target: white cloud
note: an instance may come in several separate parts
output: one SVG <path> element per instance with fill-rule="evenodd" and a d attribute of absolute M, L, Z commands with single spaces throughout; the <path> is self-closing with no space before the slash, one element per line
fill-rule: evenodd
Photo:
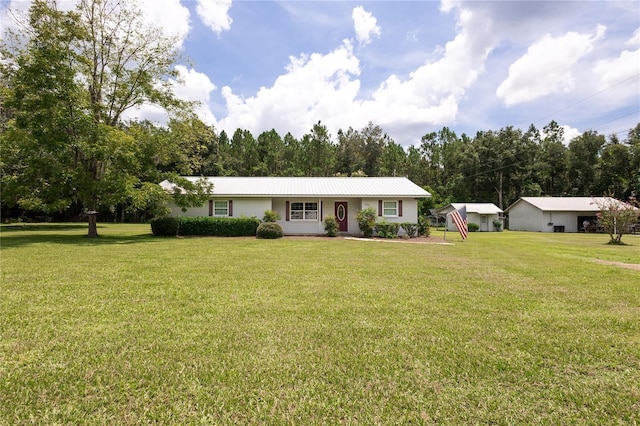
<path fill-rule="evenodd" d="M 138 0 L 138 6 L 143 13 L 144 19 L 147 23 L 161 29 L 167 35 L 177 37 L 179 45 L 182 45 L 190 30 L 190 11 L 180 3 L 180 0 Z"/>
<path fill-rule="evenodd" d="M 640 28 L 637 28 L 634 32 L 632 38 L 628 40 L 625 44 L 628 46 L 633 47 L 640 47 Z"/>
<path fill-rule="evenodd" d="M 167 35 L 177 37 L 177 43 L 181 46 L 183 42 L 190 30 L 190 14 L 188 8 L 181 5 L 180 0 L 139 0 L 130 4 L 139 7 L 143 14 L 143 22 L 149 25 L 160 29 Z M 12 0 L 7 6 L 0 11 L 0 29 L 16 29 L 17 27 L 14 21 L 14 17 L 21 17 L 26 20 L 28 11 L 32 2 L 31 0 Z M 68 11 L 75 10 L 80 0 L 66 0 L 57 2 L 57 6 L 59 10 Z"/>
<path fill-rule="evenodd" d="M 230 30 L 233 21 L 229 14 L 229 10 L 232 5 L 232 0 L 198 0 L 196 11 L 204 24 L 219 35 L 221 32 Z"/>
<path fill-rule="evenodd" d="M 195 109 L 196 113 L 201 120 L 207 124 L 212 125 L 216 125 L 216 120 L 208 105 L 210 98 L 210 93 L 217 88 L 211 81 L 208 76 L 193 69 L 187 69 L 185 66 L 179 65 L 175 67 L 179 74 L 179 80 L 173 82 L 174 93 L 177 98 L 187 101 L 194 101 L 199 103 Z"/>
<path fill-rule="evenodd" d="M 193 69 L 189 69 L 179 64 L 176 68 L 179 75 L 178 79 L 171 81 L 174 95 L 180 100 L 198 103 L 194 109 L 195 113 L 204 123 L 215 126 L 217 122 L 215 117 L 209 108 L 210 93 L 216 89 L 215 84 L 210 80 L 208 76 Z M 147 119 L 155 123 L 164 124 L 168 121 L 169 116 L 166 110 L 158 106 L 149 104 L 144 104 L 138 107 L 130 109 L 123 114 L 123 119 L 127 120 L 142 119 Z"/>
<path fill-rule="evenodd" d="M 291 58 L 286 74 L 279 76 L 271 88 L 261 88 L 255 96 L 245 99 L 233 93 L 232 88 L 224 87 L 222 93 L 227 105 L 227 116 L 219 122 L 220 130 L 231 132 L 238 128 L 249 129 L 253 134 L 274 128 L 280 132 L 290 132 L 296 137 L 303 137 L 320 118 L 333 136 L 340 129 L 364 127 L 370 120 L 389 131 L 395 131 L 400 143 L 407 144 L 417 142 L 426 125 L 446 125 L 455 121 L 459 103 L 464 97 L 468 88 L 473 84 L 484 70 L 484 62 L 498 40 L 491 35 L 490 26 L 483 24 L 485 17 L 465 9 L 458 9 L 458 21 L 459 33 L 454 39 L 446 44 L 435 61 L 428 62 L 409 74 L 406 79 L 392 74 L 366 99 L 358 98 L 360 87 L 360 61 L 354 54 L 351 42 L 346 41 L 334 51 L 324 55 L 317 53 L 307 56 Z"/>
<path fill-rule="evenodd" d="M 381 32 L 381 28 L 377 24 L 377 20 L 371 13 L 366 11 L 363 7 L 359 6 L 353 9 L 352 14 L 352 18 L 354 22 L 354 27 L 356 35 L 356 38 L 360 45 L 366 45 L 370 43 L 373 36 L 380 36 Z"/>
<path fill-rule="evenodd" d="M 509 76 L 497 87 L 496 95 L 504 100 L 506 106 L 511 106 L 536 99 L 556 92 L 567 92 L 573 88 L 575 84 L 573 73 L 573 69 L 576 63 L 587 55 L 593 50 L 595 42 L 603 38 L 606 27 L 598 25 L 594 34 L 580 34 L 573 32 L 555 38 L 548 34 L 528 48 L 528 51 L 509 67 Z"/>
<path fill-rule="evenodd" d="M 291 57 L 287 69 L 287 73 L 278 77 L 271 88 L 261 88 L 255 96 L 245 99 L 238 96 L 228 87 L 222 88 L 222 94 L 226 101 L 228 113 L 226 118 L 220 121 L 220 128 L 232 133 L 238 128 L 249 129 L 253 134 L 274 128 L 278 131 L 285 133 L 290 131 L 298 138 L 308 131 L 319 118 L 334 132 L 349 121 L 350 110 L 360 86 L 359 81 L 354 79 L 360 72 L 358 59 L 354 56 L 352 46 L 348 40 L 336 49 L 325 55 L 315 53 L 309 56 Z"/>
<path fill-rule="evenodd" d="M 577 129 L 567 125 L 562 125 L 561 127 L 563 128 L 564 132 L 564 139 L 563 141 L 564 145 L 568 146 L 571 141 L 575 138 L 582 135 L 582 132 L 581 132 Z"/>
<path fill-rule="evenodd" d="M 640 28 L 635 30 L 631 39 L 624 44 L 633 47 L 638 47 L 634 50 L 623 50 L 617 57 L 601 59 L 595 64 L 594 73 L 598 76 L 600 89 L 604 90 L 616 87 L 622 85 L 622 91 L 616 90 L 615 96 L 619 98 L 632 96 L 637 98 L 638 91 L 628 90 L 628 85 L 623 85 L 620 83 L 629 83 L 637 85 L 640 72 Z"/>

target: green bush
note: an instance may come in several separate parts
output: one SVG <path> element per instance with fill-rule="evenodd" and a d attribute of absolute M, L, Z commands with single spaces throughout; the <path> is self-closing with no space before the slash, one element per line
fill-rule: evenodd
<path fill-rule="evenodd" d="M 260 223 L 259 219 L 255 218 L 202 217 L 181 217 L 180 220 L 179 234 L 185 236 L 223 236 L 227 237 L 244 236 L 255 236 L 257 228 Z"/>
<path fill-rule="evenodd" d="M 334 215 L 327 215 L 324 220 L 324 229 L 327 233 L 327 236 L 334 237 L 337 235 L 338 229 L 339 227 L 337 219 Z"/>
<path fill-rule="evenodd" d="M 377 214 L 376 210 L 372 207 L 370 207 L 365 209 L 359 210 L 356 215 L 356 219 L 358 223 L 360 231 L 364 234 L 365 237 L 371 237 L 373 234 L 374 228 L 376 224 Z"/>
<path fill-rule="evenodd" d="M 418 228 L 418 224 L 409 222 L 404 222 L 400 224 L 400 225 L 403 230 L 408 237 L 411 238 L 415 237 L 417 234 Z"/>
<path fill-rule="evenodd" d="M 479 230 L 479 225 L 475 223 L 468 223 L 468 231 L 471 232 L 475 232 Z"/>
<path fill-rule="evenodd" d="M 430 236 L 431 226 L 431 222 L 428 217 L 424 216 L 419 216 L 418 221 L 418 235 L 428 237 Z"/>
<path fill-rule="evenodd" d="M 374 227 L 377 235 L 382 238 L 396 238 L 400 227 L 400 223 L 395 223 L 383 221 L 382 222 L 376 223 Z"/>
<path fill-rule="evenodd" d="M 152 234 L 155 236 L 170 236 L 174 237 L 178 235 L 179 227 L 179 220 L 174 217 L 159 217 L 151 220 L 150 224 L 151 226 Z"/>
<path fill-rule="evenodd" d="M 262 222 L 257 228 L 256 234 L 257 238 L 264 239 L 275 239 L 283 237 L 284 233 L 281 225 L 273 222 Z"/>
<path fill-rule="evenodd" d="M 266 210 L 263 217 L 262 221 L 265 222 L 276 222 L 281 219 L 281 217 L 279 213 L 275 211 L 271 210 Z"/>

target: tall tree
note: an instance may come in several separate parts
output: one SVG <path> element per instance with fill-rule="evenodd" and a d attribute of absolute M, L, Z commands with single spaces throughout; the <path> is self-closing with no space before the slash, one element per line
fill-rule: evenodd
<path fill-rule="evenodd" d="M 338 143 L 336 149 L 336 172 L 342 174 L 349 176 L 358 171 L 364 171 L 365 167 L 364 149 L 364 141 L 360 132 L 349 127 L 346 132 L 339 130 L 337 135 L 338 139 Z"/>
<path fill-rule="evenodd" d="M 379 125 L 374 125 L 371 121 L 360 131 L 364 144 L 364 173 L 368 176 L 381 176 L 382 156 L 384 149 L 388 142 L 388 137 Z"/>
<path fill-rule="evenodd" d="M 571 195 L 578 196 L 591 196 L 597 188 L 598 181 L 597 169 L 600 152 L 605 142 L 605 137 L 594 131 L 587 131 L 572 140 L 569 145 L 568 158 L 568 174 L 571 190 Z"/>
<path fill-rule="evenodd" d="M 140 12 L 133 3 L 114 0 L 82 0 L 76 12 L 64 12 L 57 10 L 55 2 L 36 0 L 30 8 L 26 34 L 30 37 L 26 44 L 3 44 L 2 51 L 4 62 L 2 79 L 8 81 L 7 104 L 15 116 L 4 133 L 2 143 L 14 147 L 20 158 L 12 159 L 22 165 L 22 170 L 9 182 L 11 198 L 23 207 L 45 211 L 63 210 L 73 203 L 80 203 L 87 210 L 89 219 L 88 236 L 97 237 L 96 214 L 97 210 L 128 200 L 143 200 L 152 186 L 142 183 L 132 170 L 136 170 L 136 141 L 119 128 L 123 112 L 147 102 L 169 109 L 184 107 L 171 93 L 169 78 L 175 76 L 174 64 L 177 58 L 174 40 L 163 35 L 162 29 L 145 26 Z M 155 198 L 158 194 L 154 188 L 150 197 Z M 183 188 L 188 189 L 188 182 L 182 182 Z"/>
<path fill-rule="evenodd" d="M 253 175 L 261 176 L 281 176 L 285 168 L 283 162 L 285 146 L 284 142 L 275 129 L 261 133 L 257 139 L 258 163 Z"/>
<path fill-rule="evenodd" d="M 332 142 L 327 127 L 318 121 L 313 127 L 310 133 L 304 135 L 301 142 L 302 150 L 304 154 L 304 165 L 303 169 L 306 176 L 329 176 L 333 174 L 335 163 L 335 146 Z"/>
<path fill-rule="evenodd" d="M 567 171 L 567 147 L 563 144 L 564 136 L 564 129 L 558 125 L 556 121 L 551 121 L 548 125 L 543 128 L 543 136 L 541 143 L 540 161 L 538 167 L 539 182 L 544 194 L 551 196 L 561 196 L 566 193 L 568 188 Z"/>
<path fill-rule="evenodd" d="M 632 176 L 632 168 L 631 149 L 627 144 L 621 143 L 615 135 L 612 135 L 609 140 L 602 148 L 598 166 L 598 173 L 599 175 L 597 191 L 602 194 L 609 194 L 614 197 L 620 199 L 626 199 L 630 194 L 630 188 Z"/>

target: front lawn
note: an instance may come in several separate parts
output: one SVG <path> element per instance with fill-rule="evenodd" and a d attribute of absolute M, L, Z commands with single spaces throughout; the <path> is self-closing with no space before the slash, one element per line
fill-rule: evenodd
<path fill-rule="evenodd" d="M 326 238 L 263 240 L 251 238 L 154 238 L 148 225 L 99 225 L 100 239 L 87 239 L 85 226 L 52 225 L 0 228 L 0 424 L 376 424 L 633 424 L 640 421 L 640 271 L 622 266 L 640 263 L 640 236 L 624 236 L 625 246 L 607 246 L 607 234 L 472 233 L 464 243 L 455 233 L 446 233 L 451 245 L 378 243 Z"/>

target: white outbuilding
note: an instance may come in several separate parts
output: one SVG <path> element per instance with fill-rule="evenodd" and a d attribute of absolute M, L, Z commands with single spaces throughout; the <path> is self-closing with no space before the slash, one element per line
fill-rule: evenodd
<path fill-rule="evenodd" d="M 596 227 L 597 214 L 600 210 L 599 204 L 603 204 L 610 198 L 606 197 L 521 197 L 504 211 L 508 216 L 508 226 L 510 230 L 544 232 L 582 232 L 591 227 Z"/>
<path fill-rule="evenodd" d="M 458 231 L 449 215 L 455 210 L 459 210 L 465 207 L 467 223 L 474 223 L 478 225 L 481 232 L 489 232 L 502 230 L 503 224 L 503 217 L 502 219 L 503 210 L 494 204 L 490 203 L 452 203 L 436 210 L 437 215 L 446 217 L 447 229 L 450 231 Z M 500 228 L 494 225 L 494 221 L 500 224 Z"/>

